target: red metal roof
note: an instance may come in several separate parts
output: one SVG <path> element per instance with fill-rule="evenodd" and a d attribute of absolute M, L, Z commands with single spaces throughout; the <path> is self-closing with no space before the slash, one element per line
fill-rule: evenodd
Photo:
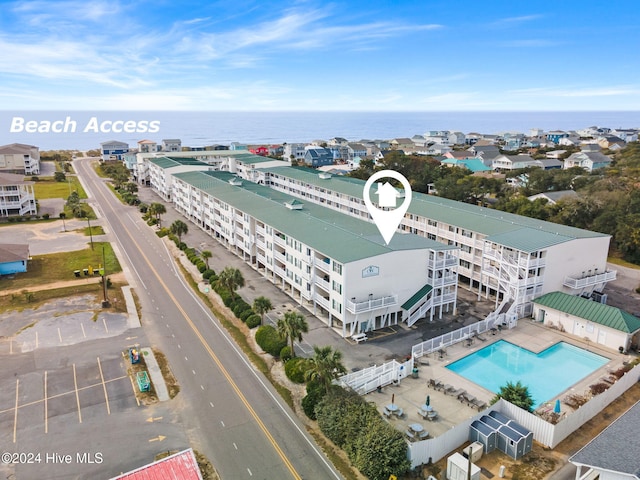
<path fill-rule="evenodd" d="M 202 478 L 193 450 L 190 448 L 132 471 L 113 478 L 112 480 L 202 480 Z"/>

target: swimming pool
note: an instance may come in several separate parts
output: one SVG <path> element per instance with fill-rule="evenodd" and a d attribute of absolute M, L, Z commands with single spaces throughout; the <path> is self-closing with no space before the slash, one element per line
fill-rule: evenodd
<path fill-rule="evenodd" d="M 528 387 L 536 405 L 549 401 L 565 390 L 609 361 L 607 358 L 564 342 L 559 342 L 537 354 L 508 342 L 503 339 L 447 366 L 452 371 L 495 393 L 509 381 L 513 383 L 519 381 Z"/>

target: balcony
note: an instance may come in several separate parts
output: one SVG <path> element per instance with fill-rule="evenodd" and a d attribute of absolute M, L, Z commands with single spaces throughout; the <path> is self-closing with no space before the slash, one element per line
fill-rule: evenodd
<path fill-rule="evenodd" d="M 326 273 L 331 273 L 331 268 L 329 262 L 326 262 L 318 258 L 316 258 L 314 264 L 318 269 Z"/>
<path fill-rule="evenodd" d="M 278 245 L 286 248 L 286 240 L 283 238 L 277 235 L 274 235 L 273 237 L 274 243 Z"/>
<path fill-rule="evenodd" d="M 458 266 L 458 257 L 448 256 L 444 259 L 434 260 L 429 259 L 428 264 L 428 269 L 442 269 L 444 268 Z"/>
<path fill-rule="evenodd" d="M 330 310 L 330 303 L 329 299 L 325 298 L 318 294 L 318 295 L 315 296 L 315 300 L 317 304 L 323 306 L 325 309 Z"/>
<path fill-rule="evenodd" d="M 588 276 L 584 276 L 579 278 L 570 276 L 565 278 L 563 285 L 570 288 L 575 290 L 579 289 L 586 288 L 605 283 L 610 281 L 614 281 L 617 276 L 617 271 L 605 271 L 604 273 Z"/>
<path fill-rule="evenodd" d="M 393 306 L 398 304 L 398 298 L 396 294 L 377 298 L 370 297 L 369 300 L 357 302 L 353 299 L 346 302 L 346 310 L 354 314 L 366 312 L 386 307 Z"/>
<path fill-rule="evenodd" d="M 327 291 L 327 292 L 331 292 L 331 287 L 330 282 L 320 277 L 316 277 L 315 280 L 315 284 L 321 287 Z"/>

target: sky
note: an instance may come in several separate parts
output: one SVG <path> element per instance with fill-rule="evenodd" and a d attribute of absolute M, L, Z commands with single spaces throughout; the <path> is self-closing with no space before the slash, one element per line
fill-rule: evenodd
<path fill-rule="evenodd" d="M 0 110 L 143 110 L 264 111 L 317 110 L 340 111 L 557 111 L 640 110 L 640 15 L 636 0 L 618 0 L 609 4 L 595 1 L 407 0 L 292 1 L 246 0 L 197 2 L 168 0 L 0 1 Z"/>

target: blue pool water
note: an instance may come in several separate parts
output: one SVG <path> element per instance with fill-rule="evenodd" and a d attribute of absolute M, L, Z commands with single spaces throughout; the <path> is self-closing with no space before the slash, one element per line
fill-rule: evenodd
<path fill-rule="evenodd" d="M 513 383 L 519 381 L 528 387 L 536 405 L 549 401 L 568 388 L 609 361 L 607 358 L 563 342 L 558 343 L 537 354 L 505 341 L 501 340 L 447 366 L 452 371 L 495 393 L 509 381 Z"/>

